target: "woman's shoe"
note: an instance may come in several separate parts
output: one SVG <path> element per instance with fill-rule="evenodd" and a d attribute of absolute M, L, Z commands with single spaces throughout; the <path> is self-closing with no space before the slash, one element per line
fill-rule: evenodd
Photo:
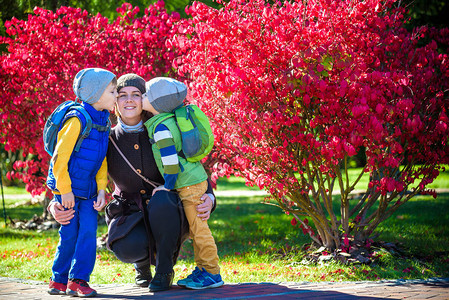
<path fill-rule="evenodd" d="M 149 291 L 152 292 L 157 292 L 166 290 L 170 289 L 171 286 L 173 281 L 174 275 L 174 271 L 173 271 L 169 273 L 156 273 L 149 286 Z"/>
<path fill-rule="evenodd" d="M 151 273 L 150 266 L 149 265 L 138 268 L 135 268 L 136 273 L 135 280 L 136 285 L 142 287 L 148 287 L 152 279 L 152 275 Z"/>

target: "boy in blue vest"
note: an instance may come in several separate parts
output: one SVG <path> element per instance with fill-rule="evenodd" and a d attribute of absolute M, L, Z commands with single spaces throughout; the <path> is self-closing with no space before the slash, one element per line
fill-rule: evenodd
<path fill-rule="evenodd" d="M 146 83 L 146 93 L 143 97 L 142 102 L 143 109 L 152 113 L 153 117 L 145 123 L 150 139 L 153 143 L 152 147 L 155 160 L 165 181 L 164 185 L 154 189 L 153 194 L 159 190 L 176 190 L 182 202 L 190 229 L 190 236 L 193 241 L 196 268 L 188 277 L 177 282 L 179 286 L 194 289 L 216 288 L 224 284 L 220 274 L 219 261 L 216 244 L 206 221 L 197 216 L 196 206 L 202 203 L 200 199 L 207 189 L 207 175 L 200 162 L 189 162 L 181 156 L 177 156 L 182 146 L 181 135 L 172 112 L 182 104 L 187 95 L 187 87 L 179 81 L 169 78 L 157 77 Z"/>
<path fill-rule="evenodd" d="M 56 250 L 48 292 L 53 295 L 62 294 L 83 297 L 92 297 L 97 294 L 95 290 L 89 287 L 88 282 L 94 267 L 96 256 L 97 213 L 105 206 L 105 190 L 107 183 L 107 175 L 106 154 L 108 143 L 109 129 L 108 125 L 109 111 L 113 109 L 117 99 L 116 82 L 116 75 L 106 70 L 98 68 L 88 68 L 80 71 L 75 77 L 73 85 L 74 93 L 90 116 L 92 120 L 92 128 L 89 135 L 83 140 L 79 151 L 74 151 L 75 145 L 82 129 L 87 124 L 83 114 L 75 110 L 70 111 L 65 117 L 58 133 L 57 142 L 50 164 L 47 180 L 47 185 L 53 192 L 56 201 L 66 209 L 71 209 L 75 211 L 73 219 L 66 225 L 61 225 L 59 232 L 60 239 Z"/>

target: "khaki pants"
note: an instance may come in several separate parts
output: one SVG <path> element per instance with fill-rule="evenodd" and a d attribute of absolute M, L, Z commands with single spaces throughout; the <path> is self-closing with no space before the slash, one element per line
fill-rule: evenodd
<path fill-rule="evenodd" d="M 198 184 L 178 189 L 177 190 L 184 207 L 185 214 L 189 223 L 190 231 L 190 236 L 193 242 L 195 262 L 199 269 L 205 268 L 207 272 L 214 274 L 219 274 L 220 270 L 218 263 L 219 260 L 217 252 L 217 248 L 213 237 L 207 223 L 197 216 L 198 212 L 195 207 L 203 202 L 200 199 L 207 189 L 207 180 Z"/>

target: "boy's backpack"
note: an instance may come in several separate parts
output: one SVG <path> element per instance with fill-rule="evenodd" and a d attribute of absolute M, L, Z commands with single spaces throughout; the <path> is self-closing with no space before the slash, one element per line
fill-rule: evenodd
<path fill-rule="evenodd" d="M 175 119 L 181 134 L 182 142 L 182 151 L 181 156 L 185 156 L 186 160 L 190 162 L 197 162 L 209 154 L 214 144 L 214 138 L 208 118 L 198 106 L 190 104 L 188 105 L 184 105 L 178 108 L 174 111 Z"/>
<path fill-rule="evenodd" d="M 44 127 L 43 134 L 44 147 L 48 154 L 52 156 L 57 142 L 57 137 L 63 121 L 67 113 L 73 110 L 80 112 L 84 116 L 85 122 L 85 126 L 81 131 L 74 149 L 75 153 L 79 151 L 82 141 L 89 136 L 92 127 L 94 127 L 99 131 L 104 131 L 109 130 L 111 125 L 109 121 L 107 126 L 103 126 L 92 124 L 92 120 L 89 114 L 85 109 L 79 102 L 71 101 L 65 101 L 56 108 L 49 117 Z"/>

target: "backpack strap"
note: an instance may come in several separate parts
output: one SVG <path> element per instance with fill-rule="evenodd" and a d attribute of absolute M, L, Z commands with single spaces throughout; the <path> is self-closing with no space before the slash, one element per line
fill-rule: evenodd
<path fill-rule="evenodd" d="M 86 125 L 82 131 L 82 132 L 79 137 L 77 142 L 75 145 L 74 151 L 77 152 L 79 151 L 82 141 L 89 136 L 90 132 L 92 128 L 92 120 L 90 116 L 84 108 L 80 106 L 76 106 L 72 109 L 74 109 L 81 113 L 85 119 L 86 123 Z"/>
<path fill-rule="evenodd" d="M 105 132 L 110 130 L 111 126 L 111 122 L 108 118 L 107 122 L 106 126 L 95 124 L 92 123 L 92 120 L 90 116 L 85 109 L 81 106 L 77 106 L 72 109 L 81 113 L 85 119 L 86 123 L 84 128 L 80 134 L 74 149 L 75 152 L 78 152 L 82 143 L 84 139 L 88 137 L 90 133 L 92 128 L 94 128 L 98 131 L 101 132 Z"/>
<path fill-rule="evenodd" d="M 96 124 L 92 124 L 92 127 L 96 129 L 96 130 L 100 132 L 109 131 L 111 127 L 111 122 L 108 118 L 107 123 L 107 125 L 105 126 Z"/>

